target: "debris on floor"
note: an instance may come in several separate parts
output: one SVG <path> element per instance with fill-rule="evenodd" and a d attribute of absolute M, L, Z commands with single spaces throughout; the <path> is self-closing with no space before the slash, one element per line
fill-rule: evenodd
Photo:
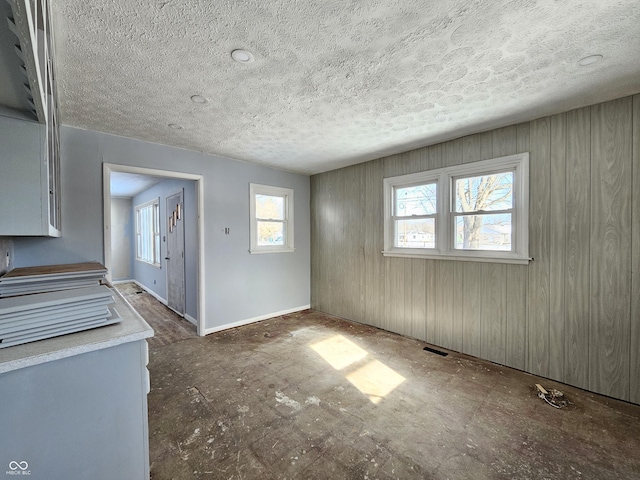
<path fill-rule="evenodd" d="M 350 323 L 320 312 L 310 311 L 290 320 L 280 317 L 198 337 L 172 336 L 163 344 L 150 345 L 149 442 L 152 480 L 269 479 L 386 479 L 419 480 L 430 478 L 504 479 L 640 479 L 640 406 L 585 392 L 560 383 L 480 360 L 361 324 Z M 535 383 L 562 390 L 570 402 L 561 412 L 541 403 Z M 326 358 L 309 346 L 339 338 L 356 350 L 334 349 Z M 157 310 L 148 309 L 150 326 L 173 313 L 149 295 L 159 306 Z M 427 346 L 450 353 L 446 358 L 421 350 Z M 394 389 L 388 387 L 397 374 L 407 379 Z M 329 360 L 342 362 L 338 370 Z"/>
<path fill-rule="evenodd" d="M 543 386 L 539 384 L 535 384 L 536 389 L 538 397 L 546 401 L 547 403 L 555 408 L 563 408 L 570 404 L 562 392 L 556 389 L 552 389 L 546 390 Z"/>

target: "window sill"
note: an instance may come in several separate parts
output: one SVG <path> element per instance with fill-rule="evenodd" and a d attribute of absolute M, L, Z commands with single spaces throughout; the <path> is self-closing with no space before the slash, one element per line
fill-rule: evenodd
<path fill-rule="evenodd" d="M 478 256 L 451 254 L 430 254 L 394 250 L 390 251 L 382 251 L 383 256 L 388 257 L 417 258 L 426 259 L 463 261 L 489 263 L 498 263 L 511 264 L 528 265 L 532 258 L 524 258 L 513 255 L 512 256 L 490 255 Z"/>
<path fill-rule="evenodd" d="M 279 248 L 277 249 L 250 249 L 249 252 L 251 254 L 260 254 L 279 253 L 290 253 L 294 252 L 294 248 Z"/>
<path fill-rule="evenodd" d="M 161 264 L 149 262 L 146 261 L 138 258 L 135 258 L 136 261 L 156 268 L 161 269 Z"/>

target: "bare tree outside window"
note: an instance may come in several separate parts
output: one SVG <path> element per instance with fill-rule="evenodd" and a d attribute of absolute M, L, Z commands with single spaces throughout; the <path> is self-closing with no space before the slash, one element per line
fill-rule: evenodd
<path fill-rule="evenodd" d="M 512 171 L 487 175 L 455 179 L 454 199 L 455 203 L 455 229 L 456 235 L 455 248 L 459 249 L 484 250 L 511 250 L 512 239 L 511 231 L 513 203 L 513 189 L 514 175 Z"/>
<path fill-rule="evenodd" d="M 528 253 L 529 226 L 528 222 L 529 200 L 528 180 L 529 176 L 529 154 L 525 152 L 517 154 L 396 176 L 383 178 L 384 202 L 384 249 L 382 253 L 385 257 L 438 258 L 462 261 L 476 261 L 519 264 L 527 264 L 530 260 Z"/>

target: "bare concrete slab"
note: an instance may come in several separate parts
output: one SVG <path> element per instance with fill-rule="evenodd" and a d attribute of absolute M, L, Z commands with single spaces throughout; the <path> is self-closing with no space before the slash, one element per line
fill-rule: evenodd
<path fill-rule="evenodd" d="M 150 348 L 151 391 L 148 397 L 152 479 L 424 479 L 640 479 L 640 406 L 625 403 L 456 353 L 442 356 L 422 350 L 427 344 L 370 327 L 352 323 L 314 311 L 305 311 L 203 337 L 182 338 L 174 343 Z M 571 402 L 567 408 L 555 409 L 536 396 L 535 383 L 562 391 Z"/>

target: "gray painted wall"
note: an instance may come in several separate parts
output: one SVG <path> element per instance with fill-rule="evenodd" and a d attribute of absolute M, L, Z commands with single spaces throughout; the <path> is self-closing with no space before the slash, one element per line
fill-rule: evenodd
<path fill-rule="evenodd" d="M 62 238 L 14 238 L 16 266 L 24 266 L 93 260 L 103 261 L 102 162 L 204 175 L 204 262 L 201 266 L 205 273 L 204 295 L 206 299 L 206 329 L 308 305 L 310 301 L 310 284 L 309 177 L 221 157 L 69 127 L 61 127 Z M 249 186 L 250 182 L 293 188 L 295 192 L 295 231 L 296 249 L 295 253 L 249 255 Z M 225 236 L 224 227 L 230 227 L 230 234 Z"/>
<path fill-rule="evenodd" d="M 131 198 L 111 198 L 111 274 L 113 280 L 129 280 L 133 278 L 133 250 L 132 250 L 134 238 L 132 206 L 132 202 Z"/>
<path fill-rule="evenodd" d="M 640 404 L 640 212 L 640 96 L 634 96 L 447 142 L 312 177 L 312 306 L 319 310 L 402 334 L 607 395 Z M 530 254 L 534 259 L 528 266 L 499 264 L 383 257 L 383 178 L 511 154 L 530 151 Z"/>
<path fill-rule="evenodd" d="M 180 189 L 184 189 L 184 214 L 185 240 L 185 304 L 186 314 L 197 320 L 197 277 L 198 273 L 197 264 L 197 202 L 195 181 L 175 179 L 167 179 L 140 193 L 132 199 L 133 210 L 132 215 L 135 211 L 135 207 L 150 201 L 156 198 L 160 198 L 161 256 L 161 269 L 143 262 L 133 260 L 133 278 L 166 301 L 167 295 L 166 261 L 165 259 L 166 249 L 167 219 L 169 215 L 166 211 L 166 198 L 175 193 Z M 132 222 L 136 221 L 132 217 Z"/>

